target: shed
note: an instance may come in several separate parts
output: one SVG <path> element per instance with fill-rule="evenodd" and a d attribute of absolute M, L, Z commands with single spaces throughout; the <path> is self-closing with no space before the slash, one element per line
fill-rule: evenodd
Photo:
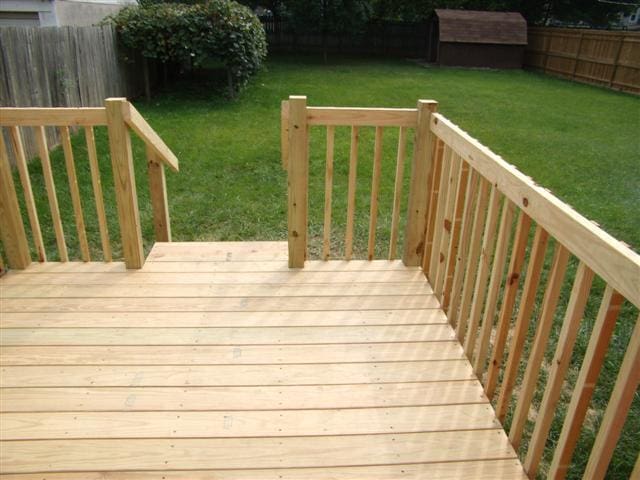
<path fill-rule="evenodd" d="M 522 68 L 525 47 L 527 43 L 527 27 L 526 20 L 518 12 L 500 12 L 436 9 L 431 30 L 433 37 L 430 43 L 429 61 L 451 66 L 506 68 Z"/>

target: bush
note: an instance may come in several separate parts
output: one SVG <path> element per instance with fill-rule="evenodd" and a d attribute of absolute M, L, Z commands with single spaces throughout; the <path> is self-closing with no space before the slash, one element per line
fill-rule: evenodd
<path fill-rule="evenodd" d="M 115 26 L 123 46 L 139 52 L 145 57 L 163 62 L 191 62 L 195 67 L 200 66 L 207 58 L 216 57 L 225 65 L 233 79 L 236 88 L 245 84 L 249 77 L 260 68 L 267 52 L 265 32 L 259 19 L 246 7 L 230 0 L 211 0 L 205 3 L 189 5 L 173 3 L 148 4 L 144 6 L 130 6 L 122 9 L 108 20 Z"/>

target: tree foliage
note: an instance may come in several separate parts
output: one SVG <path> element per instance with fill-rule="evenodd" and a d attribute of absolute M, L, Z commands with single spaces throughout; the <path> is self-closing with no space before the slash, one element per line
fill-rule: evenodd
<path fill-rule="evenodd" d="M 266 37 L 261 22 L 247 7 L 230 0 L 210 0 L 204 3 L 191 4 L 175 3 L 149 3 L 124 8 L 108 20 L 114 24 L 123 45 L 141 53 L 143 57 L 156 59 L 162 62 L 192 62 L 196 66 L 200 66 L 205 59 L 213 57 L 223 62 L 232 76 L 236 86 L 243 85 L 261 66 L 266 56 Z"/>

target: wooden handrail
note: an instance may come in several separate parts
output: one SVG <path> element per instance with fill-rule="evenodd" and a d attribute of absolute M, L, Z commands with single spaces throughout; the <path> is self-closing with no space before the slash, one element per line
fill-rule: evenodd
<path fill-rule="evenodd" d="M 497 187 L 500 191 L 594 271 L 616 290 L 640 308 L 640 257 L 627 246 L 607 233 L 563 202 L 547 190 L 535 184 L 531 178 L 525 175 L 440 114 L 434 114 L 431 123 L 431 130 L 456 152 L 486 179 Z"/>
<path fill-rule="evenodd" d="M 6 127 L 9 126 L 103 126 L 107 124 L 105 109 L 104 107 L 76 108 L 22 108 L 4 107 L 1 109 L 0 122 L 0 126 Z"/>
<path fill-rule="evenodd" d="M 407 108 L 355 108 L 333 107 L 307 107 L 307 121 L 308 125 L 343 126 L 372 126 L 377 127 L 386 126 L 409 127 L 416 127 L 418 122 L 418 110 Z"/>

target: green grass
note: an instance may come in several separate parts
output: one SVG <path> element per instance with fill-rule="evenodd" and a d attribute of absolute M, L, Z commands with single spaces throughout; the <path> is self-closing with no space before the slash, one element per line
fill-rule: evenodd
<path fill-rule="evenodd" d="M 280 57 L 273 59 L 236 100 L 230 102 L 217 93 L 221 85 L 212 80 L 179 85 L 156 97 L 150 104 L 135 104 L 180 159 L 180 174 L 167 173 L 173 240 L 219 240 L 286 239 L 286 177 L 280 166 L 279 129 L 280 101 L 292 94 L 306 94 L 310 105 L 397 107 L 413 107 L 420 98 L 437 99 L 440 111 L 475 137 L 620 240 L 640 249 L 640 169 L 639 162 L 640 98 L 521 71 L 496 71 L 429 68 L 402 61 L 334 59 L 327 65 L 312 57 Z M 574 479 L 579 477 L 610 392 L 637 313 L 626 306 L 618 324 L 584 434 L 577 449 Z M 318 254 L 321 239 L 324 171 L 324 131 L 314 127 L 311 140 L 310 193 L 310 253 Z M 366 252 L 373 141 L 373 129 L 362 129 L 356 219 L 356 255 L 362 257 Z M 345 221 L 349 131 L 338 127 L 336 135 L 333 254 L 341 255 Z M 385 257 L 388 242 L 397 132 L 391 128 L 385 132 L 377 254 Z M 609 478 L 627 478 L 638 453 L 640 425 L 640 399 L 636 396 L 623 437 L 610 468 Z M 100 259 L 99 240 L 83 136 L 75 136 L 74 146 L 93 256 Z M 58 148 L 52 155 L 65 227 L 71 252 L 78 252 L 62 154 Z M 118 232 L 105 129 L 96 129 L 112 237 L 118 254 Z M 144 171 L 144 151 L 140 142 L 134 142 L 143 232 L 147 249 L 152 245 L 151 211 Z M 55 260 L 55 244 L 39 164 L 34 161 L 30 166 L 49 256 Z M 576 346 L 569 384 L 575 381 L 579 360 L 584 353 L 598 306 L 596 294 L 589 304 Z M 567 281 L 546 362 L 550 362 L 571 285 Z M 555 421 L 549 445 L 557 439 L 562 424 Z M 557 409 L 566 409 L 570 388 Z M 603 287 L 596 281 L 596 293 Z"/>

